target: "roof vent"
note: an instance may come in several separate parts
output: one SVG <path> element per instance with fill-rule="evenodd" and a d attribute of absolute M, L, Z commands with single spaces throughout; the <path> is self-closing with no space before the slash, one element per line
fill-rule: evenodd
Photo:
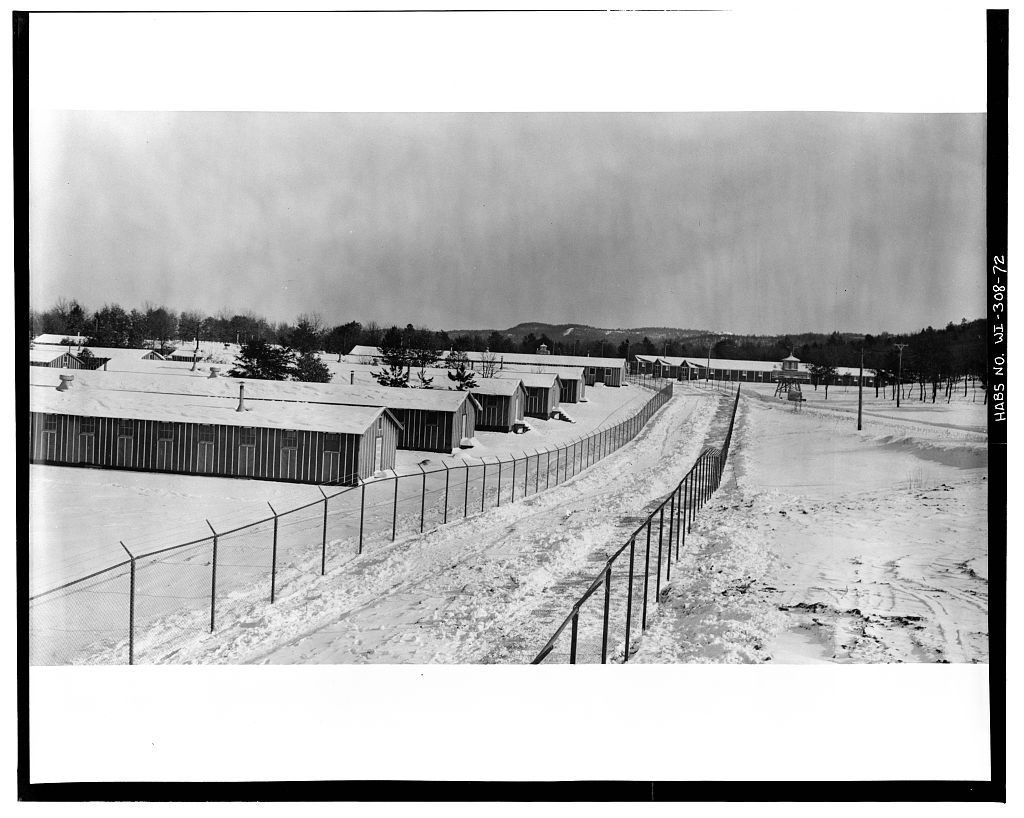
<path fill-rule="evenodd" d="M 245 407 L 244 400 L 244 384 L 240 384 L 239 404 L 236 410 L 238 412 L 242 412 L 247 411 Z"/>
<path fill-rule="evenodd" d="M 214 378 L 218 377 L 219 371 L 219 367 L 211 366 L 210 369 L 210 373 L 207 378 Z"/>
<path fill-rule="evenodd" d="M 354 384 L 354 379 L 355 371 L 351 369 L 350 374 L 350 384 Z"/>
<path fill-rule="evenodd" d="M 60 384 L 56 387 L 57 391 L 67 391 L 71 386 L 74 379 L 74 375 L 59 374 Z"/>

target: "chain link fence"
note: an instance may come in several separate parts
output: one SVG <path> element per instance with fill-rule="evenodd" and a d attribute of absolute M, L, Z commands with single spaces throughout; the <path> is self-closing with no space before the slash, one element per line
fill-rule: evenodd
<path fill-rule="evenodd" d="M 594 579 L 532 662 L 594 663 L 627 662 L 638 646 L 640 636 L 645 632 L 651 608 L 661 600 L 661 588 L 671 580 L 672 566 L 679 558 L 695 515 L 719 487 L 730 447 L 740 393 L 738 386 L 727 430 L 721 449 L 707 447 L 672 492 L 663 499 L 626 541 L 607 560 L 603 569 Z"/>
<path fill-rule="evenodd" d="M 109 568 L 29 597 L 30 657 L 31 664 L 128 663 L 146 662 L 147 652 L 170 639 L 188 640 L 215 631 L 233 605 L 263 599 L 272 603 L 283 594 L 298 591 L 302 583 L 373 548 L 538 494 L 571 478 L 631 441 L 673 394 L 672 383 L 659 387 L 635 415 L 554 449 L 543 449 L 515 458 L 490 457 L 456 466 L 397 474 L 347 487 L 321 487 L 322 499 L 292 510 L 276 510 L 268 502 L 268 517 L 228 531 L 216 531 L 211 524 L 207 538 L 140 554 L 128 553 L 128 559 Z"/>

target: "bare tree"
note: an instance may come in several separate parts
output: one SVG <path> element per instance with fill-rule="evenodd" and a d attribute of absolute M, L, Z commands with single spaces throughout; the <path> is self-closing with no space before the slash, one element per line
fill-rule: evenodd
<path fill-rule="evenodd" d="M 489 350 L 485 350 L 481 355 L 479 368 L 481 377 L 486 378 L 493 378 L 499 366 L 498 356 Z"/>

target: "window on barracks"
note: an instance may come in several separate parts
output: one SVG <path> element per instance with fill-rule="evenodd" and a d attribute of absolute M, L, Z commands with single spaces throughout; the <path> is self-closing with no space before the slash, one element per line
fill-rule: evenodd
<path fill-rule="evenodd" d="M 297 432 L 293 430 L 286 430 L 283 434 L 283 447 L 286 448 L 293 449 L 297 448 Z"/>
<path fill-rule="evenodd" d="M 47 416 L 44 421 L 44 432 L 57 432 L 57 416 Z"/>
<path fill-rule="evenodd" d="M 95 434 L 96 425 L 95 418 L 87 417 L 81 419 L 80 426 L 80 434 L 85 435 L 91 435 Z"/>
<path fill-rule="evenodd" d="M 168 422 L 160 422 L 158 430 L 158 441 L 170 441 L 173 437 L 173 425 Z"/>
<path fill-rule="evenodd" d="M 214 442 L 214 428 L 210 425 L 201 425 L 199 428 L 199 444 L 208 444 L 212 445 Z"/>
<path fill-rule="evenodd" d="M 325 450 L 329 452 L 340 452 L 340 434 L 336 433 L 328 433 L 325 437 Z"/>
<path fill-rule="evenodd" d="M 131 420 L 119 420 L 118 425 L 118 437 L 127 438 L 133 437 L 134 433 L 134 426 Z"/>
<path fill-rule="evenodd" d="M 240 431 L 240 446 L 256 446 L 256 432 L 255 428 L 249 427 L 243 427 Z"/>

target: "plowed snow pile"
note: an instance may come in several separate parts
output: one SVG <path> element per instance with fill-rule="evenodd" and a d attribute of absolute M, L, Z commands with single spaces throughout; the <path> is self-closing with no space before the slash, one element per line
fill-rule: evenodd
<path fill-rule="evenodd" d="M 864 431 L 857 433 L 855 417 L 813 409 L 796 412 L 786 402 L 750 396 L 741 401 L 734 446 L 722 488 L 697 519 L 695 534 L 687 539 L 688 548 L 633 662 L 985 662 L 988 658 L 987 505 L 987 451 L 984 434 L 922 421 L 919 411 L 903 422 L 893 411 L 886 419 L 865 418 Z"/>

